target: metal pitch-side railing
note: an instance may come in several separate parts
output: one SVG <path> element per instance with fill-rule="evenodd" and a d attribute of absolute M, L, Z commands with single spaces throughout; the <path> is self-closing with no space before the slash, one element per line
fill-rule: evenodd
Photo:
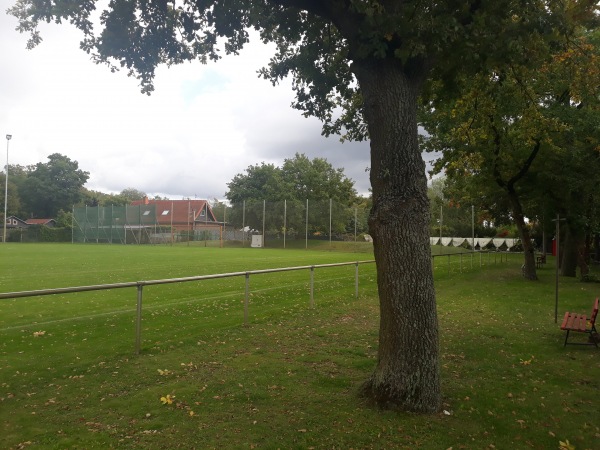
<path fill-rule="evenodd" d="M 143 289 L 146 286 L 177 283 L 244 276 L 246 280 L 245 285 L 244 316 L 244 325 L 248 325 L 248 314 L 250 290 L 250 276 L 253 275 L 302 270 L 310 270 L 310 306 L 314 307 L 314 270 L 318 268 L 335 267 L 355 265 L 355 296 L 358 297 L 359 280 L 358 273 L 358 268 L 360 264 L 374 263 L 374 260 L 361 261 L 281 268 L 248 271 L 206 275 L 178 278 L 130 282 L 61 288 L 14 292 L 0 293 L 0 299 L 31 297 L 38 296 L 115 289 L 136 287 L 137 291 L 136 330 L 135 353 L 139 354 L 141 350 L 141 332 Z"/>
<path fill-rule="evenodd" d="M 493 262 L 495 264 L 504 262 L 508 262 L 509 256 L 515 255 L 518 256 L 524 254 L 521 252 L 493 251 L 477 251 L 473 252 L 448 253 L 444 254 L 432 254 L 432 266 L 435 270 L 435 260 L 441 258 L 447 258 L 446 268 L 449 275 L 452 264 L 456 264 L 459 268 L 459 272 L 463 273 L 463 268 L 472 268 L 476 265 L 478 260 L 479 268 L 484 265 L 489 265 Z M 451 263 L 451 260 L 458 260 L 458 262 Z M 438 268 L 442 269 L 441 263 Z"/>

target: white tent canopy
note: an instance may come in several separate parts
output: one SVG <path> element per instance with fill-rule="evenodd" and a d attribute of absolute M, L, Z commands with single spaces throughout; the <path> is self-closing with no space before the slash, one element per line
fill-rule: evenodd
<path fill-rule="evenodd" d="M 509 238 L 475 238 L 474 243 L 475 247 L 483 248 L 491 242 L 497 249 L 505 245 L 509 250 L 519 242 L 519 239 Z M 444 246 L 448 246 L 452 245 L 456 247 L 462 246 L 465 242 L 470 246 L 474 238 L 448 237 L 430 237 L 430 245 L 436 245 L 440 244 Z"/>

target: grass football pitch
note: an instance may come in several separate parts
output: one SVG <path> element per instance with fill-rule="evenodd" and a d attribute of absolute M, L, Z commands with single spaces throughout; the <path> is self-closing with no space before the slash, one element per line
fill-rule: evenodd
<path fill-rule="evenodd" d="M 593 347 L 562 347 L 564 336 L 554 321 L 555 289 L 553 259 L 539 271 L 540 281 L 531 284 L 520 277 L 521 257 L 455 255 L 434 259 L 440 333 L 443 412 L 428 416 L 373 410 L 355 395 L 376 364 L 378 323 L 375 265 L 362 263 L 359 268 L 359 297 L 355 299 L 354 266 L 315 269 L 314 308 L 309 307 L 309 270 L 250 276 L 249 326 L 243 326 L 245 277 L 144 287 L 141 355 L 134 355 L 136 295 L 134 288 L 0 300 L 0 448 L 421 448 L 425 449 L 492 448 L 600 448 L 600 430 L 595 420 L 600 352 Z M 207 248 L 200 246 L 144 246 L 8 244 L 0 248 L 0 292 L 5 292 L 171 278 L 372 259 L 371 253 L 345 246 L 306 250 Z M 565 310 L 587 311 L 598 294 L 598 285 L 560 278 L 559 320 Z"/>

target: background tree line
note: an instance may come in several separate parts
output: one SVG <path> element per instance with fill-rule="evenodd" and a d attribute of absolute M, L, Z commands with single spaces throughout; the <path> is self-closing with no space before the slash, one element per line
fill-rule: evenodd
<path fill-rule="evenodd" d="M 557 41 L 550 47 L 542 35 L 516 43 L 523 55 L 523 60 L 498 60 L 476 75 L 457 79 L 458 90 L 451 102 L 440 100 L 447 95 L 436 85 L 422 103 L 421 122 L 429 134 L 422 139 L 424 150 L 440 152 L 432 172 L 446 175 L 441 197 L 449 204 L 475 205 L 478 215 L 478 223 L 486 222 L 501 225 L 512 223 L 516 226 L 525 251 L 525 277 L 537 279 L 534 257 L 535 236 L 540 249 L 543 232 L 552 237 L 555 233 L 555 219 L 558 214 L 566 221 L 561 225 L 563 246 L 561 266 L 563 275 L 575 276 L 577 266 L 584 277 L 588 272 L 592 242 L 599 243 L 600 215 L 598 210 L 600 173 L 600 33 L 597 28 L 598 17 L 592 14 L 582 19 L 569 38 Z"/>
<path fill-rule="evenodd" d="M 14 165 L 9 166 L 7 214 L 16 216 L 24 220 L 31 218 L 41 218 L 56 219 L 60 222 L 64 216 L 61 212 L 71 211 L 73 205 L 81 202 L 84 192 L 83 186 L 89 178 L 89 173 L 80 169 L 78 163 L 61 154 L 55 153 L 48 156 L 48 162 L 28 166 Z M 6 170 L 1 174 L 2 182 L 1 190 L 3 195 L 6 178 Z"/>
<path fill-rule="evenodd" d="M 329 199 L 333 200 L 334 210 L 333 230 L 337 233 L 354 232 L 354 213 L 349 215 L 348 208 L 361 207 L 362 214 L 359 232 L 366 232 L 366 213 L 370 200 L 357 196 L 353 181 L 345 176 L 342 169 L 336 169 L 326 159 L 318 158 L 311 160 L 304 155 L 297 154 L 294 158 L 285 160 L 282 167 L 264 163 L 249 167 L 244 174 L 237 174 L 228 185 L 229 189 L 226 195 L 230 205 L 215 199 L 212 205 L 218 220 L 242 226 L 242 203 L 246 201 L 247 211 L 246 224 L 258 229 L 262 219 L 263 200 L 269 202 L 267 221 L 272 224 L 282 224 L 268 232 L 280 233 L 283 222 L 283 208 L 273 207 L 273 203 L 288 202 L 289 209 L 287 233 L 292 233 L 296 230 L 304 230 L 305 216 L 303 212 L 306 200 L 311 201 L 311 233 L 329 233 Z M 7 213 L 25 220 L 29 218 L 51 218 L 56 220 L 59 227 L 71 227 L 71 211 L 73 206 L 123 206 L 147 196 L 145 192 L 129 186 L 116 195 L 90 190 L 84 186 L 89 178 L 89 173 L 80 169 L 77 162 L 57 153 L 49 156 L 47 162 L 24 167 L 19 165 L 9 165 L 8 200 Z M 1 173 L 1 197 L 3 201 L 5 173 Z M 160 201 L 159 195 L 153 198 Z"/>
<path fill-rule="evenodd" d="M 58 153 L 48 155 L 48 161 L 44 163 L 40 162 L 31 166 L 9 165 L 7 215 L 19 217 L 20 219 L 39 218 L 56 219 L 58 227 L 71 227 L 71 221 L 70 216 L 73 206 L 122 206 L 146 196 L 144 192 L 131 187 L 123 189 L 119 194 L 111 194 L 87 189 L 84 185 L 89 178 L 89 172 L 80 169 L 78 162 Z M 6 170 L 0 173 L 0 204 L 4 203 L 4 193 L 6 182 Z M 0 214 L 3 215 L 3 207 Z"/>
<path fill-rule="evenodd" d="M 307 225 L 307 204 L 308 206 L 308 232 L 311 237 L 329 236 L 331 227 L 331 234 L 341 236 L 345 234 L 364 233 L 368 232 L 367 216 L 370 200 L 359 196 L 354 188 L 354 182 L 344 175 L 343 169 L 334 167 L 324 158 L 309 159 L 306 155 L 297 153 L 293 158 L 285 159 L 281 167 L 265 163 L 249 166 L 244 173 L 237 174 L 228 185 L 229 190 L 225 195 L 230 204 L 226 213 L 227 221 L 238 226 L 246 225 L 256 230 L 262 230 L 263 219 L 268 234 L 277 235 L 284 233 L 288 236 L 304 235 Z M 216 213 L 221 217 L 220 209 L 225 205 L 212 205 Z"/>

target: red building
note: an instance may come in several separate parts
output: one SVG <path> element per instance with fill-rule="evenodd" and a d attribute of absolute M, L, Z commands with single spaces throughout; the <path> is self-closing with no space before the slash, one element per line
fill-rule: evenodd
<path fill-rule="evenodd" d="M 173 233 L 188 231 L 194 233 L 200 231 L 221 231 L 222 223 L 217 222 L 209 203 L 205 200 L 151 200 L 146 197 L 144 199 L 132 202 L 130 206 L 140 206 L 140 214 L 145 215 L 144 205 L 153 205 L 155 209 L 157 224 L 162 227 L 170 227 Z"/>

